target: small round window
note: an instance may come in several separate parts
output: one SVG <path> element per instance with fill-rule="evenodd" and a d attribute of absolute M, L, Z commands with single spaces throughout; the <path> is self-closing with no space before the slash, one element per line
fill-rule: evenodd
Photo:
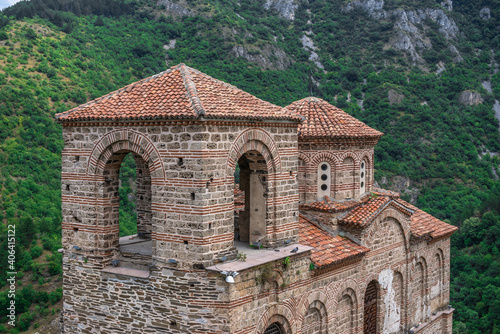
<path fill-rule="evenodd" d="M 364 162 L 361 163 L 361 168 L 364 168 L 365 164 L 364 166 Z"/>
<path fill-rule="evenodd" d="M 363 179 L 364 175 L 364 172 L 361 172 L 361 176 Z"/>
<path fill-rule="evenodd" d="M 324 191 L 328 190 L 326 189 L 328 188 L 326 184 L 322 184 L 324 185 L 321 185 L 321 189 Z"/>
<path fill-rule="evenodd" d="M 361 187 L 364 187 L 364 182 L 361 182 Z"/>
<path fill-rule="evenodd" d="M 321 167 L 322 170 L 325 171 L 328 169 L 328 165 L 324 164 L 322 164 Z"/>
<path fill-rule="evenodd" d="M 326 174 L 322 174 L 321 177 L 322 180 L 325 181 L 327 180 L 328 176 Z"/>

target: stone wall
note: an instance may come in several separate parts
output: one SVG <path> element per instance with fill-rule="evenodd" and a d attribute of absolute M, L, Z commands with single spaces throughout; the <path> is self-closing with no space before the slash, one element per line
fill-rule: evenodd
<path fill-rule="evenodd" d="M 181 266 L 191 269 L 193 264 L 207 266 L 220 256 L 234 255 L 233 211 L 234 168 L 240 156 L 250 150 L 259 152 L 265 157 L 268 171 L 267 178 L 265 237 L 262 241 L 267 245 L 282 245 L 285 240 L 296 241 L 298 233 L 297 149 L 297 133 L 296 124 L 264 124 L 259 128 L 253 123 L 228 123 L 179 122 L 163 125 L 153 124 L 133 127 L 92 125 L 63 127 L 65 147 L 62 156 L 62 185 L 63 245 L 67 250 L 75 246 L 110 260 L 115 256 L 118 243 L 118 173 L 121 160 L 129 152 L 133 152 L 144 164 L 139 166 L 139 171 L 148 165 L 149 175 L 141 185 L 139 195 L 144 195 L 144 199 L 151 198 L 151 210 L 141 209 L 138 215 L 151 218 L 154 260 L 166 262 L 171 258 L 181 262 Z M 151 182 L 150 193 L 145 189 Z M 146 223 L 140 218 L 141 226 Z"/>

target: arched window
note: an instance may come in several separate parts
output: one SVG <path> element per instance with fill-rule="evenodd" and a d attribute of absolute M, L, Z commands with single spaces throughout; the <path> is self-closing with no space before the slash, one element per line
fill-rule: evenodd
<path fill-rule="evenodd" d="M 327 162 L 322 162 L 318 165 L 318 169 L 317 192 L 317 198 L 318 200 L 322 200 L 325 196 L 330 196 L 331 190 L 331 167 L 329 163 Z"/>
<path fill-rule="evenodd" d="M 282 327 L 278 322 L 274 322 L 269 326 L 267 328 L 264 332 L 263 334 L 285 334 L 285 333 Z"/>
<path fill-rule="evenodd" d="M 366 162 L 367 161 L 363 160 L 360 165 L 360 195 L 364 194 L 366 191 L 366 171 L 367 169 Z"/>

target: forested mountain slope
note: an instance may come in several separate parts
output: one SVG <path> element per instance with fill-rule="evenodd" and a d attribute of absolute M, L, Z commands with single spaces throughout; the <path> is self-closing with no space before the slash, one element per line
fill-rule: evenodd
<path fill-rule="evenodd" d="M 461 228 L 452 241 L 452 303 L 455 308 L 455 331 L 462 333 L 500 333 L 500 192 L 499 169 L 500 135 L 494 107 L 500 118 L 500 75 L 497 70 L 500 56 L 499 0 L 451 1 L 356 0 L 352 1 L 302 0 L 190 0 L 174 1 L 35 0 L 21 2 L 5 10 L 0 19 L 0 218 L 3 222 L 0 233 L 0 282 L 6 282 L 7 262 L 7 224 L 17 225 L 16 268 L 18 272 L 18 330 L 55 332 L 60 308 L 61 257 L 57 250 L 60 246 L 60 155 L 62 147 L 61 128 L 54 121 L 55 114 L 182 62 L 276 104 L 283 106 L 309 95 L 321 97 L 385 134 L 376 149 L 376 179 L 381 186 L 402 192 L 403 196 L 424 210 Z M 124 169 L 122 197 L 122 218 L 133 226 L 133 172 L 130 164 Z M 0 312 L 5 312 L 7 299 L 4 285 L 0 299 Z M 7 322 L 6 314 L 0 313 L 3 323 Z M 11 330 L 6 324 L 1 330 L 7 332 Z"/>

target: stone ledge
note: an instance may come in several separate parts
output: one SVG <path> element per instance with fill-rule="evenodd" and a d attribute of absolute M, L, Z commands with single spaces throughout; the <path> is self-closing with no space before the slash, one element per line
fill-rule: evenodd
<path fill-rule="evenodd" d="M 247 256 L 246 261 L 238 261 L 240 260 L 225 263 L 205 268 L 208 269 L 206 270 L 219 272 L 222 271 L 236 271 L 238 272 L 254 267 L 270 262 L 301 254 L 306 253 L 315 248 L 308 246 L 299 244 L 295 244 L 273 250 L 263 250 L 252 254 Z M 296 247 L 298 247 L 298 250 L 295 254 L 290 252 Z"/>
<path fill-rule="evenodd" d="M 412 333 L 417 333 L 425 330 L 427 326 L 431 324 L 443 316 L 448 316 L 453 313 L 455 309 L 451 308 L 446 310 L 437 312 L 436 315 L 432 315 L 427 322 L 420 323 L 418 328 L 414 327 L 411 328 L 409 332 Z"/>
<path fill-rule="evenodd" d="M 101 270 L 101 272 L 127 276 L 141 278 L 148 278 L 151 272 L 147 271 L 141 270 L 123 267 L 106 267 Z"/>

